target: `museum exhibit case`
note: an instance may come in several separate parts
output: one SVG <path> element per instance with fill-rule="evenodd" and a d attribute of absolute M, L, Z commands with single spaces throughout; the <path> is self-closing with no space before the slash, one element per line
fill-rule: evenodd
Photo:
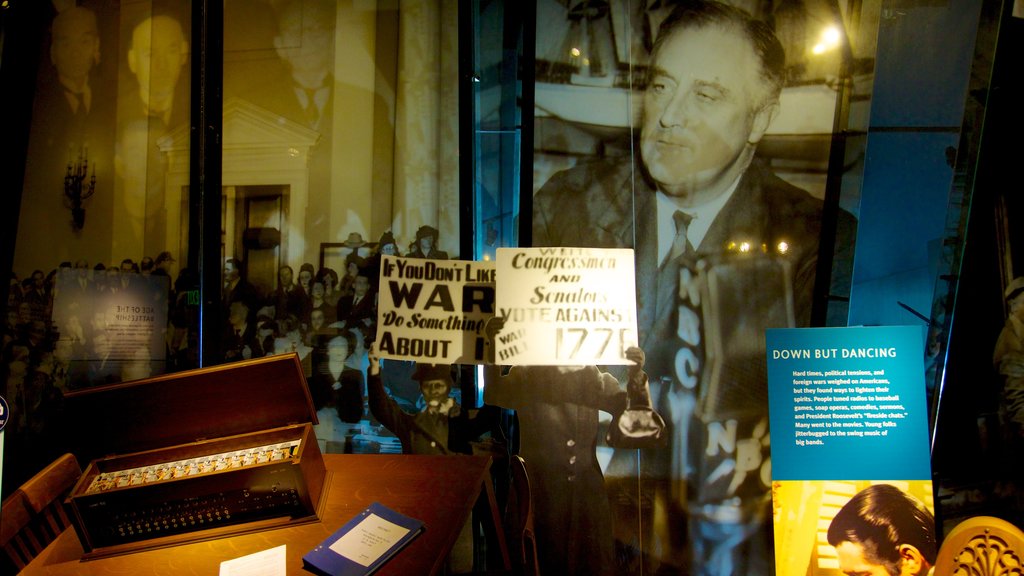
<path fill-rule="evenodd" d="M 994 508 L 1020 515 L 1016 483 L 1007 479 L 1015 448 L 1014 358 L 990 354 L 1014 335 L 1006 291 L 1015 280 L 1015 201 L 990 176 L 1016 114 L 1005 103 L 1000 65 L 1020 28 L 1009 3 L 988 0 L 732 2 L 724 15 L 700 2 L 553 0 L 530 2 L 419 0 L 388 2 L 297 0 L 9 2 L 1 5 L 4 154 L 2 175 L 9 198 L 0 260 L 10 269 L 1 394 L 12 405 L 4 442 L 4 494 L 54 459 L 95 428 L 68 415 L 75 401 L 96 391 L 286 355 L 296 360 L 312 405 L 303 422 L 262 423 L 244 433 L 297 425 L 301 434 L 209 446 L 219 456 L 300 439 L 301 453 L 400 453 L 402 443 L 372 414 L 368 348 L 375 341 L 381 255 L 490 261 L 499 247 L 630 248 L 636 252 L 638 343 L 645 353 L 652 407 L 669 426 L 666 446 L 617 448 L 606 441 L 611 415 L 604 411 L 548 446 L 561 460 L 547 468 L 526 458 L 530 476 L 560 480 L 540 497 L 570 520 L 541 519 L 539 544 L 568 533 L 566 547 L 542 549 L 541 569 L 586 571 L 567 558 L 588 557 L 616 575 L 680 571 L 758 574 L 771 566 L 771 447 L 768 441 L 763 331 L 773 327 L 912 325 L 921 328 L 932 424 L 936 516 L 941 522 Z M 492 455 L 499 497 L 509 488 L 501 461 L 544 435 L 523 427 L 514 410 L 484 405 L 486 388 L 476 366 L 453 367 L 449 401 L 487 424 L 470 449 Z M 153 467 L 198 457 L 161 446 L 113 450 L 108 435 L 86 459 L 88 485 L 177 472 Z M 669 188 L 685 196 L 690 160 L 700 168 L 696 193 L 728 191 L 684 225 L 691 258 L 666 284 L 662 264 L 676 240 Z M 399 409 L 412 416 L 430 412 L 412 362 L 384 360 L 379 384 Z M 572 487 L 581 461 L 594 462 L 604 490 L 582 495 Z M 816 574 L 837 574 L 835 551 L 824 545 L 811 560 Z M 958 330 L 984 335 L 984 354 L 966 352 Z M 738 26 L 760 39 L 751 52 L 741 50 L 746 32 L 719 46 Z M 697 62 L 716 82 L 696 82 Z M 732 89 L 716 65 L 737 73 Z M 969 468 L 952 454 L 976 454 Z M 96 418 L 119 421 L 101 405 Z"/>

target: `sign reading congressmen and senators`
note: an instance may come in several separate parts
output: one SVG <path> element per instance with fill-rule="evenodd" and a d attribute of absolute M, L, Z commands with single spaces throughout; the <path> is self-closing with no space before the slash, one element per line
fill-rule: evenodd
<path fill-rule="evenodd" d="M 628 364 L 624 357 L 625 349 L 637 343 L 637 328 L 633 249 L 553 248 L 498 248 L 497 253 L 498 288 L 497 295 L 497 314 L 506 320 L 496 343 L 496 363 L 516 365 L 565 365 Z"/>
<path fill-rule="evenodd" d="M 378 354 L 384 358 L 436 363 L 484 364 L 485 337 L 484 325 L 494 314 L 495 286 L 495 262 L 488 261 L 436 260 L 382 256 L 378 302 L 378 326 L 376 344 Z"/>

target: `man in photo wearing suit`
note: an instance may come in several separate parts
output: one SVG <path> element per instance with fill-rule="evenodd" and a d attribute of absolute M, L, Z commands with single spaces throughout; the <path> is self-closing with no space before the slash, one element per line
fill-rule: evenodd
<path fill-rule="evenodd" d="M 58 14 L 54 19 L 52 26 L 53 37 L 50 49 L 50 58 L 56 70 L 59 82 L 63 92 L 61 100 L 67 105 L 58 113 L 64 121 L 62 126 L 66 129 L 71 124 L 80 123 L 92 110 L 94 101 L 93 86 L 91 80 L 91 73 L 100 60 L 100 42 L 96 16 L 94 12 L 86 8 L 74 6 Z"/>
<path fill-rule="evenodd" d="M 734 330 L 739 336 L 736 348 L 763 352 L 763 334 L 759 329 L 741 330 L 746 323 L 759 328 L 771 307 L 790 307 L 796 325 L 808 325 L 821 235 L 823 202 L 777 177 L 755 152 L 777 112 L 785 74 L 785 55 L 771 28 L 739 9 L 711 1 L 694 0 L 678 5 L 661 25 L 652 50 L 638 144 L 639 158 L 606 159 L 555 173 L 534 199 L 533 242 L 535 246 L 633 247 L 636 251 L 639 345 L 645 351 L 656 409 L 672 427 L 669 447 L 642 459 L 643 494 L 623 509 L 645 507 L 642 534 L 631 534 L 624 520 L 618 526 L 620 546 L 631 547 L 645 541 L 644 551 L 624 550 L 622 556 L 650 555 L 648 569 L 667 571 L 690 569 L 695 574 L 752 574 L 772 571 L 767 437 L 767 382 L 761 372 L 736 370 L 726 357 L 724 369 L 739 372 L 729 383 L 743 405 L 737 418 L 695 413 L 695 404 L 715 377 L 705 364 L 708 339 L 716 331 Z M 719 262 L 738 255 L 785 263 L 778 269 L 792 288 L 792 297 L 740 300 L 728 319 L 710 314 L 698 280 Z M 635 453 L 616 452 L 607 476 L 631 476 Z M 841 212 L 836 245 L 853 250 L 853 217 Z M 747 291 L 766 278 L 739 277 L 735 284 L 718 287 L 723 293 Z M 846 268 L 833 276 L 834 286 L 848 280 Z M 751 246 L 750 254 L 739 254 L 738 246 Z M 853 263 L 840 254 L 841 267 Z"/>
<path fill-rule="evenodd" d="M 365 272 L 361 269 L 353 284 L 353 294 L 341 297 L 338 302 L 337 313 L 337 320 L 344 323 L 345 327 L 353 330 L 357 330 L 362 334 L 364 341 L 373 341 L 375 333 L 377 312 L 375 294 L 370 290 L 371 286 Z"/>
<path fill-rule="evenodd" d="M 132 30 L 131 41 L 127 54 L 128 66 L 135 79 L 134 117 L 143 117 L 151 119 L 150 129 L 166 131 L 188 121 L 187 74 L 182 75 L 188 62 L 189 44 L 180 20 L 176 16 L 166 13 L 158 13 L 139 21 Z"/>

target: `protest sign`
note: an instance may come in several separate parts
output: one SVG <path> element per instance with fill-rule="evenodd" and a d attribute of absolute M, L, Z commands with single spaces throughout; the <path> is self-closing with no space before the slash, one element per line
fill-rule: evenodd
<path fill-rule="evenodd" d="M 489 261 L 435 260 L 384 256 L 381 265 L 376 348 L 380 357 L 432 363 L 480 364 L 484 362 L 485 338 L 484 325 L 494 314 L 494 292 L 495 262 Z"/>
<path fill-rule="evenodd" d="M 498 248 L 497 253 L 497 273 L 501 280 L 497 293 L 497 314 L 505 318 L 505 325 L 496 342 L 496 361 L 501 364 L 548 365 L 628 364 L 624 357 L 625 348 L 637 345 L 636 300 L 634 273 L 634 252 L 629 249 L 554 248 Z"/>

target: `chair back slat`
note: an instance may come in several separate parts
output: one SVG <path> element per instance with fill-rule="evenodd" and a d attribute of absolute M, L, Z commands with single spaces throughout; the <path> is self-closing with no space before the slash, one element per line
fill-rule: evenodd
<path fill-rule="evenodd" d="M 38 514 L 45 508 L 63 497 L 77 481 L 82 472 L 75 456 L 69 453 L 58 458 L 43 470 L 24 483 L 20 488 L 25 494 L 32 510 Z"/>
<path fill-rule="evenodd" d="M 45 538 L 51 541 L 57 537 L 65 529 L 70 525 L 63 511 L 63 503 L 58 500 L 40 511 L 39 516 L 39 529 L 43 533 Z"/>
<path fill-rule="evenodd" d="M 0 542 L 15 566 L 20 570 L 43 549 L 45 540 L 39 538 L 37 534 L 38 528 L 38 518 L 33 515 L 25 495 L 21 490 L 17 490 L 0 504 L 1 509 L 3 527 L 0 531 Z"/>
<path fill-rule="evenodd" d="M 506 533 L 512 535 L 511 541 L 515 550 L 519 566 L 517 572 L 527 576 L 539 576 L 539 561 L 537 552 L 531 487 L 524 460 L 521 456 L 515 455 L 510 460 L 512 491 L 506 521 L 507 528 Z"/>
<path fill-rule="evenodd" d="M 71 525 L 64 508 L 64 499 L 81 475 L 81 469 L 73 454 L 65 454 L 27 481 L 22 486 L 3 501 L 0 510 L 0 546 L 19 570 L 23 568 L 51 542 Z"/>

